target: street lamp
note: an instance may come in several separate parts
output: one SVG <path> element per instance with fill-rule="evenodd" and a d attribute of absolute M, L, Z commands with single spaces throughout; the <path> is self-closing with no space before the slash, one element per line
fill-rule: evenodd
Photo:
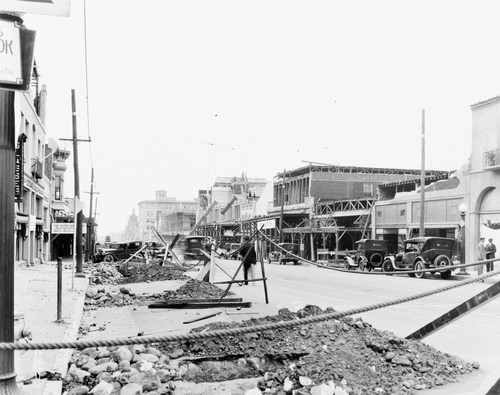
<path fill-rule="evenodd" d="M 464 264 L 466 260 L 465 251 L 465 240 L 466 242 L 465 233 L 465 217 L 468 206 L 464 203 L 461 203 L 458 207 L 459 213 L 460 211 L 460 216 L 461 218 L 459 223 L 460 231 L 460 251 L 461 263 Z M 457 274 L 462 275 L 469 275 L 464 267 L 463 266 Z"/>

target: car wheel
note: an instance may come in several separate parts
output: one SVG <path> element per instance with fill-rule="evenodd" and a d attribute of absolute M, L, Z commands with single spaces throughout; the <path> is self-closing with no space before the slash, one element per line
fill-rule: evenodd
<path fill-rule="evenodd" d="M 450 279 L 451 277 L 451 270 L 446 270 L 448 271 L 442 272 L 440 274 L 441 278 L 445 280 Z"/>
<path fill-rule="evenodd" d="M 439 267 L 443 266 L 447 266 L 451 265 L 450 259 L 445 255 L 439 255 L 439 256 L 435 258 L 434 263 L 435 266 L 439 268 Z"/>
<path fill-rule="evenodd" d="M 388 259 L 384 261 L 382 265 L 382 271 L 389 275 L 392 275 L 391 271 L 392 272 L 394 272 L 394 268 L 392 264 L 391 260 Z"/>
<path fill-rule="evenodd" d="M 422 261 L 419 260 L 415 262 L 413 266 L 413 270 L 421 270 L 425 269 L 425 267 Z M 424 278 L 425 276 L 425 272 L 420 272 L 422 273 L 414 273 L 413 276 L 417 278 Z"/>
<path fill-rule="evenodd" d="M 359 260 L 358 265 L 358 270 L 360 271 L 364 271 L 365 269 L 365 265 L 363 261 L 361 260 Z"/>
<path fill-rule="evenodd" d="M 300 263 L 296 260 L 293 261 L 294 265 L 298 265 Z"/>
<path fill-rule="evenodd" d="M 108 254 L 103 257 L 103 261 L 107 263 L 111 263 L 115 260 L 113 255 L 109 254 Z"/>

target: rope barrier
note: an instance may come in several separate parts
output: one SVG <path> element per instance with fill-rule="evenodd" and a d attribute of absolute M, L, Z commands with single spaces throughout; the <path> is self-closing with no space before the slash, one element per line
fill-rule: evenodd
<path fill-rule="evenodd" d="M 0 343 L 0 350 L 41 350 L 64 349 L 78 349 L 107 346 L 122 346 L 138 344 L 167 342 L 187 340 L 198 340 L 212 338 L 232 336 L 243 334 L 259 332 L 276 329 L 287 329 L 294 328 L 298 326 L 310 324 L 362 313 L 374 310 L 408 302 L 461 287 L 476 282 L 482 281 L 487 278 L 500 274 L 500 269 L 479 276 L 453 283 L 444 287 L 417 294 L 363 307 L 350 309 L 343 312 L 335 312 L 288 321 L 244 327 L 231 328 L 197 333 L 175 334 L 160 336 L 139 336 L 127 338 L 100 340 L 81 340 L 66 342 Z"/>

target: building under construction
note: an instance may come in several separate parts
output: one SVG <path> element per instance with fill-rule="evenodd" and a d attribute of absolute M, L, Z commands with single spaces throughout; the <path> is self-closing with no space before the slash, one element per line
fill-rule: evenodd
<path fill-rule="evenodd" d="M 260 229 L 275 242 L 290 242 L 299 244 L 299 255 L 306 259 L 320 260 L 332 258 L 343 251 L 354 249 L 354 242 L 365 237 L 371 237 L 370 221 L 372 209 L 378 199 L 391 199 L 402 187 L 406 191 L 415 190 L 420 183 L 420 170 L 323 165 L 310 164 L 294 170 L 278 173 L 273 180 L 272 200 L 267 208 L 267 213 L 245 218 L 232 218 L 227 224 L 231 229 L 231 235 L 248 234 Z M 217 237 L 224 236 L 224 221 L 208 222 L 197 231 Z M 426 184 L 449 177 L 449 171 L 430 171 L 426 172 Z M 268 242 L 267 252 L 273 251 L 273 246 Z"/>

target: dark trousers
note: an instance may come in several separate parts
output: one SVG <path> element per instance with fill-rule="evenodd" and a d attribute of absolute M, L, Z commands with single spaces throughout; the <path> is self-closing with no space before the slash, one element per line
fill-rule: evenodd
<path fill-rule="evenodd" d="M 486 264 L 486 271 L 489 272 L 494 270 L 494 262 L 490 262 Z M 495 254 L 491 253 L 487 253 L 486 255 L 486 259 L 491 259 L 495 258 Z"/>
<path fill-rule="evenodd" d="M 244 285 L 248 285 L 248 278 L 249 272 L 251 269 L 252 264 L 250 263 L 246 264 L 246 262 L 243 266 L 244 272 L 244 281 L 245 279 Z"/>

